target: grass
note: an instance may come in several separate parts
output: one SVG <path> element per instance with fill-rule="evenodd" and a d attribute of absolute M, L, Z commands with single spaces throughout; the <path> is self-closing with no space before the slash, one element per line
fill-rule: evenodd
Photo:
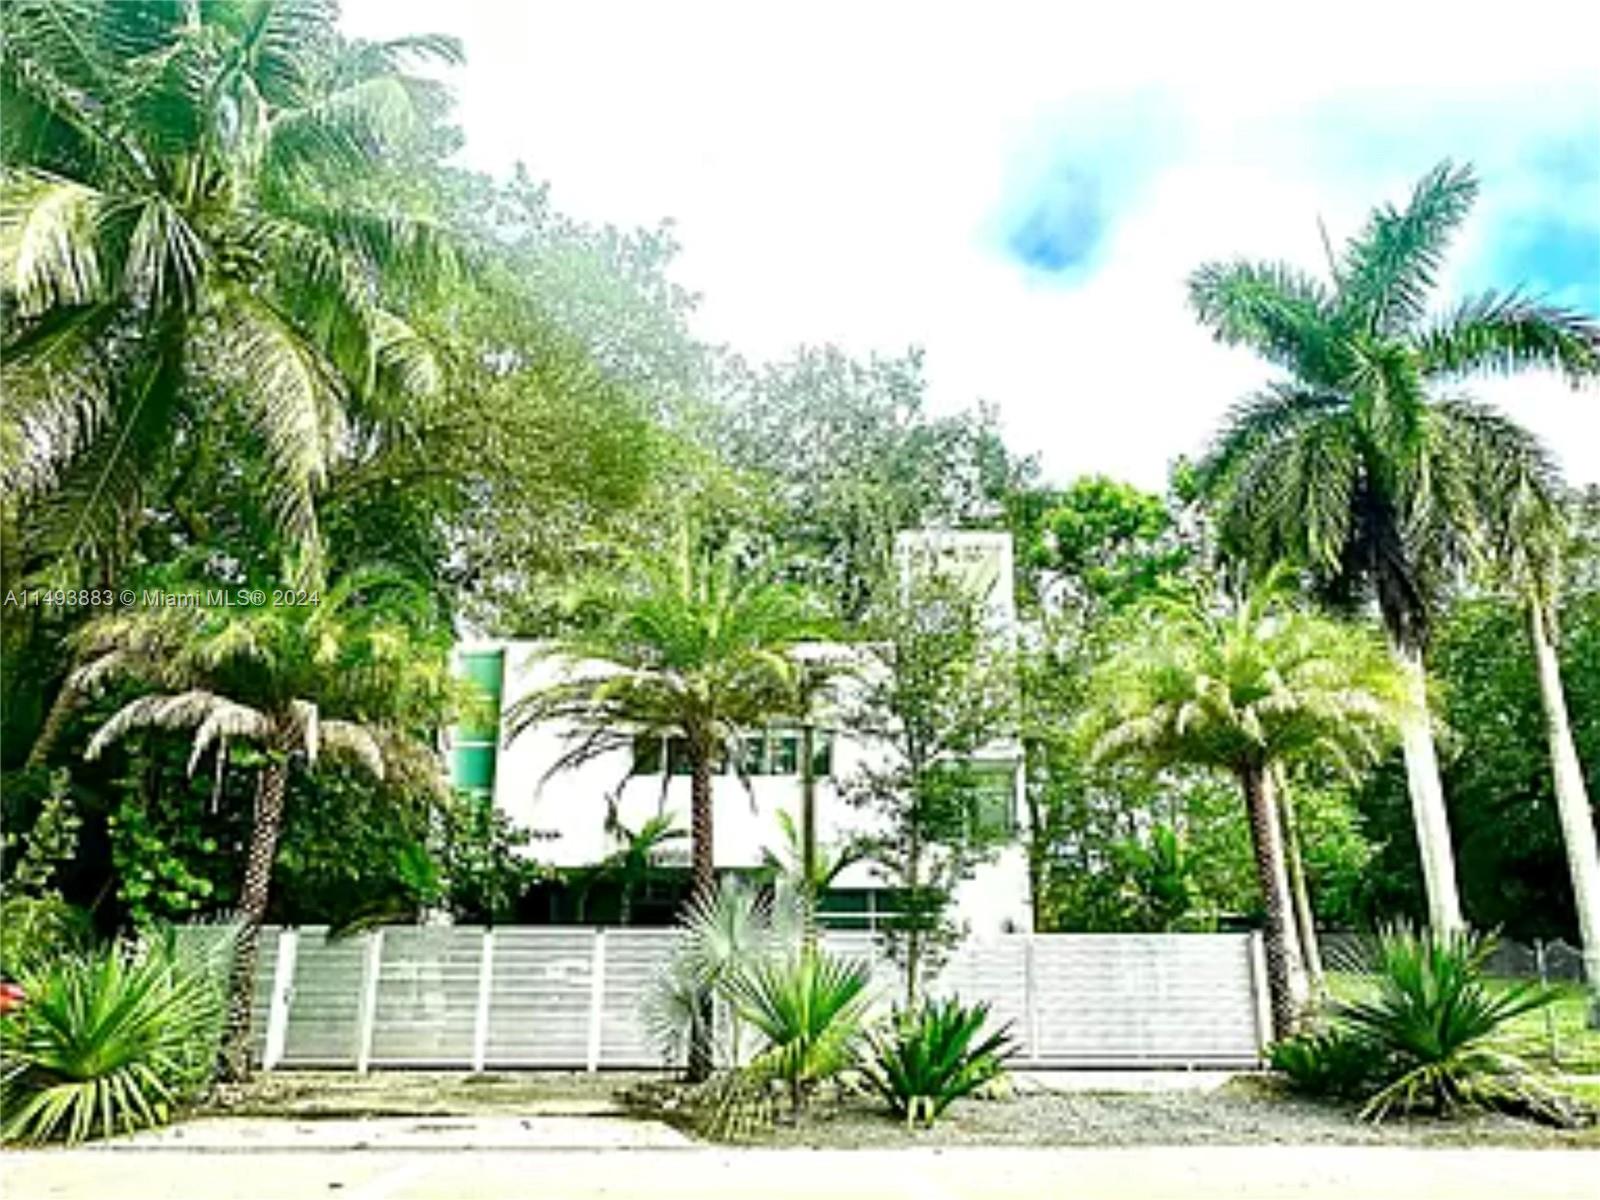
<path fill-rule="evenodd" d="M 1518 1055 L 1533 1065 L 1547 1067 L 1565 1074 L 1600 1076 L 1600 1031 L 1586 1028 L 1586 997 L 1581 985 L 1573 983 L 1555 984 L 1559 999 L 1547 1009 L 1526 1013 L 1513 1019 L 1495 1043 L 1499 1048 Z M 1363 987 L 1361 976 L 1346 972 L 1329 972 L 1328 979 L 1330 989 L 1337 1000 L 1359 997 Z M 1507 979 L 1490 980 L 1492 986 L 1507 988 L 1526 981 Z"/>

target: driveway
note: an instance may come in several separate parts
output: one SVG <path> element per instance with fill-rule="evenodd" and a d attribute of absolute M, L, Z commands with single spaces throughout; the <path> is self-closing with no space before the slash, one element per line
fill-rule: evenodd
<path fill-rule="evenodd" d="M 6 1200 L 411 1200 L 581 1200 L 638 1196 L 654 1200 L 958 1200 L 980 1196 L 1022 1200 L 1113 1198 L 1125 1200 L 1250 1200 L 1267 1197 L 1325 1200 L 1474 1200 L 1596 1200 L 1600 1152 L 1497 1149 L 1438 1149 L 1280 1146 L 1117 1149 L 787 1150 L 666 1149 L 370 1150 L 181 1150 L 147 1143 L 144 1148 L 9 1153 L 2 1162 Z"/>

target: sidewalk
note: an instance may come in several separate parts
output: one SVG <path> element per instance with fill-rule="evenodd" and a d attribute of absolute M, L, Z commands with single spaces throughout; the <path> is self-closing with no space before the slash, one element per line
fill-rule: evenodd
<path fill-rule="evenodd" d="M 523 1200 L 534 1195 L 560 1200 L 638 1197 L 654 1200 L 886 1200 L 1058 1200 L 1261 1200 L 1280 1197 L 1321 1200 L 1593 1200 L 1600 1175 L 1600 1152 L 1259 1146 L 1137 1149 L 788 1151 L 711 1149 L 533 1150 L 452 1153 L 319 1151 L 234 1153 L 156 1148 L 144 1153 L 85 1150 L 4 1154 L 5 1196 L 35 1200 L 413 1200 Z"/>

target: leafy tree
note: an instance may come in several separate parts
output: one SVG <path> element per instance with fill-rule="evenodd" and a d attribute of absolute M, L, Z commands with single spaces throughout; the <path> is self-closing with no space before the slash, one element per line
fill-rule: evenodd
<path fill-rule="evenodd" d="M 846 800 L 873 813 L 878 831 L 863 838 L 862 848 L 898 894 L 898 910 L 885 927 L 886 949 L 904 967 L 907 1008 L 917 1004 L 926 981 L 960 934 L 947 915 L 954 888 L 1010 834 L 1009 828 L 992 821 L 985 810 L 984 772 L 978 756 L 1014 731 L 1015 683 L 1006 652 L 985 620 L 985 602 L 962 580 L 937 571 L 915 571 L 896 599 L 880 608 L 863 649 L 868 658 L 861 698 L 848 723 L 857 736 L 891 750 L 882 763 L 867 762 L 840 786 Z M 1010 785 L 1012 761 L 1003 758 L 999 765 Z"/>
<path fill-rule="evenodd" d="M 92 691 L 120 678 L 158 689 L 128 701 L 100 726 L 84 752 L 90 761 L 137 729 L 193 729 L 190 771 L 210 748 L 225 758 L 235 740 L 256 746 L 254 809 L 237 910 L 244 927 L 233 977 L 225 1067 L 236 1077 L 247 1072 L 246 1042 L 260 925 L 265 917 L 292 765 L 297 758 L 313 769 L 325 756 L 344 757 L 380 779 L 390 775 L 411 779 L 417 787 L 440 787 L 438 760 L 426 741 L 428 731 L 447 715 L 457 696 L 439 631 L 417 627 L 403 588 L 386 592 L 383 578 L 369 575 L 342 579 L 312 603 L 281 606 L 136 608 L 107 614 L 88 623 L 77 640 L 83 663 L 69 680 L 75 692 Z"/>
<path fill-rule="evenodd" d="M 1198 602 L 1152 606 L 1131 619 L 1125 637 L 1098 668 L 1093 682 L 1096 706 L 1083 724 L 1097 758 L 1134 760 L 1158 769 L 1172 765 L 1199 766 L 1234 776 L 1248 812 L 1258 883 L 1266 911 L 1266 946 L 1275 1026 L 1281 1035 L 1293 1028 L 1306 997 L 1299 940 L 1294 924 L 1279 812 L 1273 796 L 1276 766 L 1317 755 L 1354 766 L 1376 758 L 1399 696 L 1397 680 L 1380 650 L 1357 631 L 1284 606 L 1265 587 L 1229 612 L 1217 612 Z"/>
<path fill-rule="evenodd" d="M 1442 389 L 1474 372 L 1557 368 L 1576 380 L 1600 369 L 1600 331 L 1589 318 L 1511 293 L 1474 296 L 1440 317 L 1425 306 L 1449 240 L 1478 193 L 1473 172 L 1445 162 L 1422 178 L 1405 208 L 1380 207 L 1331 268 L 1331 286 L 1284 264 L 1207 264 L 1192 275 L 1189 289 L 1196 314 L 1223 342 L 1251 346 L 1284 373 L 1282 379 L 1234 409 L 1201 469 L 1203 488 L 1216 503 L 1223 546 L 1263 568 L 1287 559 L 1306 568 L 1324 593 L 1344 603 L 1374 595 L 1396 659 L 1406 673 L 1412 698 L 1404 713 L 1403 743 L 1432 922 L 1441 931 L 1460 927 L 1461 919 L 1447 817 L 1427 709 L 1423 658 L 1440 589 L 1484 550 L 1484 528 L 1509 513 L 1516 490 L 1538 474 L 1538 454 L 1523 432 L 1491 410 Z"/>
<path fill-rule="evenodd" d="M 1030 464 L 1012 462 L 994 428 L 993 414 L 985 411 L 935 419 L 925 412 L 921 353 L 858 362 L 834 347 L 803 348 L 792 360 L 754 372 L 730 366 L 719 443 L 728 462 L 765 482 L 769 520 L 789 570 L 828 597 L 844 620 L 861 621 L 892 579 L 894 538 L 901 531 L 923 527 L 964 527 L 997 521 L 1004 493 L 1031 470 Z"/>
<path fill-rule="evenodd" d="M 336 9 L 320 0 L 217 0 L 203 4 L 77 0 L 19 0 L 4 7 L 0 101 L 8 113 L 0 153 L 0 287 L 11 315 L 4 343 L 10 481 L 50 502 L 34 504 L 32 516 L 54 530 L 41 536 L 59 555 L 96 547 L 103 559 L 121 557 L 126 527 L 138 524 L 143 486 L 154 465 L 204 421 L 219 393 L 245 407 L 269 461 L 269 471 L 240 485 L 266 494 L 276 522 L 313 551 L 301 564 L 312 571 L 318 542 L 313 496 L 342 447 L 341 426 L 350 415 L 436 385 L 436 364 L 426 343 L 389 302 L 388 288 L 422 289 L 449 270 L 453 257 L 438 229 L 395 206 L 355 202 L 343 185 L 350 176 L 381 174 L 384 153 L 414 128 L 416 84 L 405 74 L 408 62 L 459 58 L 451 40 L 424 36 L 384 44 L 348 43 L 335 31 Z"/>

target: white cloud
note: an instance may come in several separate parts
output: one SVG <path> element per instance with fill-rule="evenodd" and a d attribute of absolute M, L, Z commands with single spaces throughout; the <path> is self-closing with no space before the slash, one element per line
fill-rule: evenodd
<path fill-rule="evenodd" d="M 1600 112 L 1591 59 L 1600 24 L 1593 4 L 1520 4 L 1516 22 L 1478 20 L 1466 5 L 1351 4 L 1294 17 L 1290 5 L 1135 5 L 1087 13 L 1059 5 L 522 4 L 484 0 L 346 0 L 348 27 L 371 36 L 439 28 L 465 38 L 470 66 L 455 79 L 471 162 L 501 170 L 518 158 L 553 185 L 557 203 L 585 219 L 647 225 L 672 216 L 685 246 L 677 277 L 704 296 L 700 332 L 759 358 L 780 356 L 798 343 L 832 341 L 858 352 L 925 345 L 935 405 L 996 401 L 1015 446 L 1040 452 L 1052 476 L 1096 469 L 1157 486 L 1171 456 L 1196 450 L 1227 404 L 1264 375 L 1249 356 L 1213 345 L 1185 311 L 1183 277 L 1206 257 L 1286 257 L 1313 268 L 1321 261 L 1316 218 L 1347 234 L 1375 199 L 1397 197 L 1412 177 L 1454 147 L 1408 142 L 1405 129 L 1467 123 L 1484 97 L 1558 121 L 1564 109 Z M 1042 282 L 999 255 L 992 222 L 1008 187 L 1055 127 L 1091 136 L 1155 94 L 1180 116 L 1168 157 L 1118 204 L 1098 271 L 1076 288 Z M 1578 397 L 1542 378 L 1483 387 L 1555 444 L 1574 478 L 1600 481 L 1600 389 Z M 1514 152 L 1518 125 L 1469 131 L 1472 151 Z M 1370 152 L 1355 126 L 1330 155 L 1329 124 L 1349 110 L 1372 122 Z"/>

